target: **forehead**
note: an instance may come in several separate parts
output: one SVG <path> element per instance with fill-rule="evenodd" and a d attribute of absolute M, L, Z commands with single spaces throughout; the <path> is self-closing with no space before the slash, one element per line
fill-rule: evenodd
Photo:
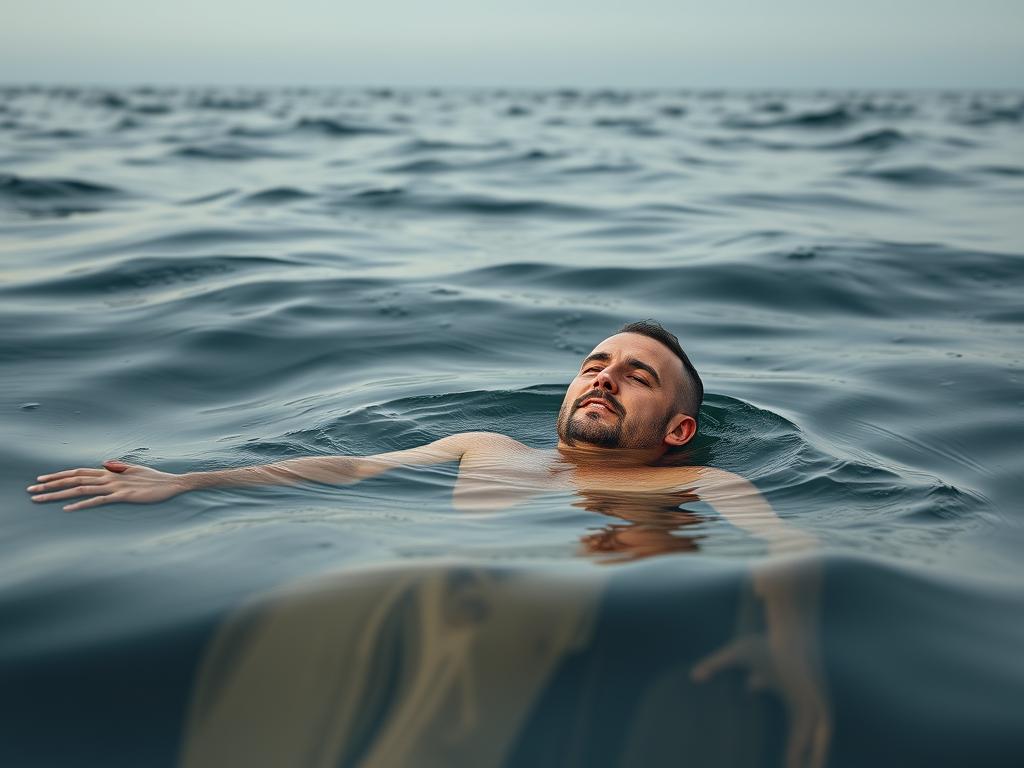
<path fill-rule="evenodd" d="M 634 333 L 620 333 L 607 338 L 594 347 L 590 354 L 601 353 L 610 354 L 613 358 L 620 357 L 635 357 L 655 367 L 660 373 L 673 372 L 681 376 L 682 370 L 682 362 L 674 353 L 660 342 L 645 335 Z"/>

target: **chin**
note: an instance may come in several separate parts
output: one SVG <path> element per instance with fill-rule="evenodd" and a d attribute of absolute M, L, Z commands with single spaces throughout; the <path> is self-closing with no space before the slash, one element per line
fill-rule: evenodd
<path fill-rule="evenodd" d="M 566 428 L 565 440 L 571 444 L 583 444 L 597 447 L 616 448 L 621 447 L 621 437 L 620 430 L 615 426 L 609 426 L 601 422 L 600 417 L 595 414 L 574 414 Z"/>

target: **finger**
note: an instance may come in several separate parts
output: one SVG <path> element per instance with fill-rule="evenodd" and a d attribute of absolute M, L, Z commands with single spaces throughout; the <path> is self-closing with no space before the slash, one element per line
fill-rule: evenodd
<path fill-rule="evenodd" d="M 75 511 L 81 509 L 98 506 L 109 503 L 121 501 L 121 497 L 116 494 L 109 494 L 107 495 L 98 496 L 78 502 L 64 506 L 62 509 L 65 511 Z"/>
<path fill-rule="evenodd" d="M 807 748 L 805 728 L 800 722 L 793 724 L 790 728 L 786 750 L 786 768 L 805 768 L 802 758 Z"/>
<path fill-rule="evenodd" d="M 108 470 L 112 472 L 119 473 L 126 471 L 129 467 L 129 465 L 119 460 L 107 460 L 103 462 L 103 466 Z"/>
<path fill-rule="evenodd" d="M 807 768 L 812 762 L 814 730 L 817 723 L 817 717 L 811 712 L 793 716 L 797 719 L 791 727 L 787 747 L 786 768 Z"/>
<path fill-rule="evenodd" d="M 826 761 L 828 749 L 831 738 L 831 727 L 827 718 L 821 717 L 815 727 L 812 739 L 811 754 L 809 762 L 811 768 L 824 768 Z"/>
<path fill-rule="evenodd" d="M 52 493 L 37 495 L 32 497 L 32 501 L 37 502 L 41 502 L 54 501 L 86 495 L 108 495 L 113 492 L 107 484 L 101 485 L 80 486 L 66 490 Z"/>
<path fill-rule="evenodd" d="M 60 472 L 43 475 L 37 477 L 37 482 L 46 482 L 51 480 L 74 476 L 102 476 L 103 470 L 92 468 L 78 468 L 66 470 Z"/>
<path fill-rule="evenodd" d="M 697 682 L 702 682 L 708 679 L 721 670 L 737 663 L 742 655 L 742 646 L 740 641 L 734 641 L 699 661 L 691 670 L 691 679 Z"/>
<path fill-rule="evenodd" d="M 49 492 L 80 485 L 93 485 L 107 482 L 108 474 L 104 472 L 102 476 L 75 476 L 56 480 L 45 483 L 29 486 L 26 490 L 33 493 Z"/>

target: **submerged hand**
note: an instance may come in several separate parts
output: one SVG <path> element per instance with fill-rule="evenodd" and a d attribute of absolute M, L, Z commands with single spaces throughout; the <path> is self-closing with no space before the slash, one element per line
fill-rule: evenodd
<path fill-rule="evenodd" d="M 784 700 L 788 712 L 789 726 L 786 761 L 787 768 L 820 768 L 824 765 L 831 736 L 831 721 L 827 700 L 820 681 L 811 664 L 797 651 L 776 647 L 766 635 L 755 634 L 739 638 L 700 661 L 692 670 L 691 675 L 696 682 L 704 682 L 723 669 L 733 667 L 746 668 L 749 672 L 749 685 L 752 690 L 772 689 Z"/>
<path fill-rule="evenodd" d="M 120 461 L 112 460 L 104 463 L 104 469 L 82 468 L 67 470 L 37 477 L 38 483 L 27 488 L 34 502 L 56 501 L 83 496 L 93 497 L 62 507 L 66 512 L 116 502 L 149 503 L 163 501 L 189 489 L 181 476 L 138 465 L 130 465 Z"/>

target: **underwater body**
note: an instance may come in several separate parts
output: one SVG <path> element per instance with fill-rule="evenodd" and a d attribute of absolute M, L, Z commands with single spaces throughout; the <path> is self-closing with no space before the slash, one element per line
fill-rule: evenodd
<path fill-rule="evenodd" d="M 0 765 L 652 766 L 657 765 L 1018 766 L 1024 753 L 1024 475 L 1021 376 L 1024 353 L 1024 92 L 798 92 L 49 88 L 0 88 Z M 554 447 L 557 410 L 583 356 L 626 322 L 652 317 L 676 333 L 705 381 L 701 428 L 685 459 L 749 478 L 788 526 L 818 543 L 782 557 L 696 496 L 544 492 L 489 512 L 454 507 L 455 464 L 400 470 L 353 485 L 204 490 L 155 505 L 109 505 L 67 514 L 59 504 L 33 505 L 24 489 L 40 474 L 115 458 L 176 472 L 245 466 L 307 455 L 370 454 L 409 448 L 461 431 L 498 431 L 537 449 Z M 694 671 L 727 649 L 741 649 L 710 676 Z M 768 595 L 786 594 L 781 624 Z"/>

